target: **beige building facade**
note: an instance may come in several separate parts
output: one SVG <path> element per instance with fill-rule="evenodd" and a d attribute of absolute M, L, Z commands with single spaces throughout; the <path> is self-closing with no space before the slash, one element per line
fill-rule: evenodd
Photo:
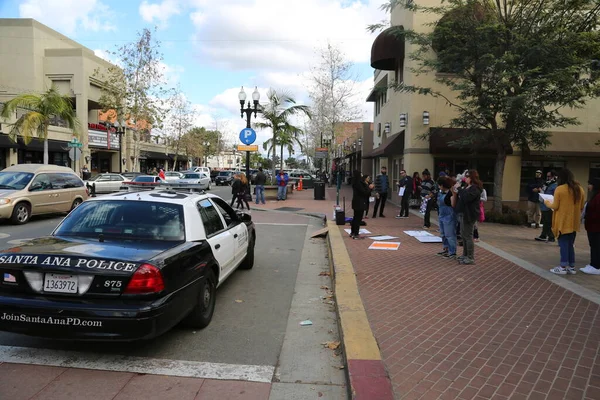
<path fill-rule="evenodd" d="M 448 142 L 454 140 L 460 133 L 447 127 L 455 112 L 443 99 L 424 95 L 396 92 L 385 87 L 394 82 L 403 82 L 408 85 L 431 88 L 452 98 L 456 96 L 443 85 L 436 83 L 433 74 L 414 75 L 410 69 L 415 66 L 409 56 L 416 49 L 409 43 L 404 43 L 388 31 L 381 32 L 372 45 L 371 65 L 374 69 L 374 88 L 366 100 L 374 104 L 374 118 L 373 151 L 362 158 L 372 158 L 372 173 L 377 172 L 382 165 L 387 167 L 392 179 L 398 179 L 400 170 L 405 169 L 409 175 L 428 169 L 437 177 L 440 171 L 448 170 L 452 173 L 459 173 L 468 168 L 476 168 L 479 172 L 489 196 L 493 197 L 495 153 L 494 148 L 483 146 L 475 152 L 450 146 Z M 585 109 L 568 111 L 569 115 L 577 116 L 582 125 L 552 130 L 551 144 L 543 151 L 534 151 L 524 154 L 507 144 L 508 152 L 503 181 L 503 200 L 508 203 L 520 202 L 525 196 L 525 186 L 538 168 L 544 171 L 566 167 L 572 170 L 579 181 L 585 184 L 590 177 L 600 176 L 600 146 L 595 145 L 600 139 L 600 99 L 589 100 Z M 423 32 L 432 29 L 431 23 L 436 21 L 437 16 L 429 13 L 415 13 L 398 6 L 391 11 L 391 25 Z M 439 0 L 423 0 L 418 3 L 424 6 L 440 6 Z"/>
<path fill-rule="evenodd" d="M 164 142 L 152 140 L 151 135 L 136 135 L 131 126 L 122 136 L 117 129 L 101 119 L 99 102 L 102 84 L 96 77 L 98 71 L 105 71 L 112 65 L 95 55 L 93 51 L 32 19 L 0 19 L 0 105 L 23 93 L 42 93 L 55 85 L 61 93 L 71 97 L 82 128 L 77 137 L 82 144 L 81 150 L 69 151 L 68 143 L 74 138 L 72 132 L 59 120 L 54 121 L 49 130 L 49 163 L 68 166 L 78 171 L 86 164 L 93 172 L 139 171 L 155 166 L 172 167 L 174 153 Z M 41 163 L 43 159 L 43 143 L 36 139 L 27 145 L 20 137 L 15 144 L 8 137 L 10 126 L 25 110 L 18 110 L 15 116 L 1 122 L 0 137 L 0 170 L 13 164 L 26 163 Z"/>

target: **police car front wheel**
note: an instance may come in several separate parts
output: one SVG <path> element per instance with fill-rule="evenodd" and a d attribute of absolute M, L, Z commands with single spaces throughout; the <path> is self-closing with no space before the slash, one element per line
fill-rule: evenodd
<path fill-rule="evenodd" d="M 183 322 L 189 327 L 201 329 L 207 327 L 210 323 L 214 313 L 216 298 L 216 279 L 213 272 L 209 270 L 206 274 L 201 283 L 196 306 L 186 318 Z"/>

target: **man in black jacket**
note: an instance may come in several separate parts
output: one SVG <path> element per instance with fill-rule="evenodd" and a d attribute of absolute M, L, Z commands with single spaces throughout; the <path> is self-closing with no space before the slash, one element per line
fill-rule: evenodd
<path fill-rule="evenodd" d="M 401 178 L 397 185 L 401 188 L 404 188 L 404 192 L 401 201 L 401 207 L 400 212 L 397 218 L 408 218 L 409 208 L 409 202 L 411 197 L 413 193 L 413 181 L 412 177 L 408 176 L 405 170 L 401 170 L 400 173 Z"/>
<path fill-rule="evenodd" d="M 259 205 L 259 198 L 262 204 L 266 204 L 265 200 L 264 191 L 264 186 L 266 182 L 266 175 L 263 171 L 263 167 L 259 167 L 258 173 L 256 174 L 255 181 L 255 203 Z"/>
<path fill-rule="evenodd" d="M 372 218 L 376 218 L 379 207 L 381 205 L 379 212 L 379 216 L 384 218 L 383 212 L 388 195 L 390 184 L 387 174 L 387 169 L 384 165 L 381 169 L 381 174 L 376 176 L 374 187 L 375 191 L 378 195 L 375 203 Z"/>

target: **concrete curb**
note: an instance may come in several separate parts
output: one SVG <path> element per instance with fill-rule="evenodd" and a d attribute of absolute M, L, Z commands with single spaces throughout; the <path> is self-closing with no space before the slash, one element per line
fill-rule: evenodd
<path fill-rule="evenodd" d="M 382 360 L 378 345 L 371 329 L 359 292 L 355 272 L 338 226 L 332 221 L 328 221 L 328 239 L 332 276 L 334 280 L 336 301 L 338 312 L 338 321 L 347 367 L 347 373 L 351 398 L 357 400 L 394 400 L 392 385 Z"/>

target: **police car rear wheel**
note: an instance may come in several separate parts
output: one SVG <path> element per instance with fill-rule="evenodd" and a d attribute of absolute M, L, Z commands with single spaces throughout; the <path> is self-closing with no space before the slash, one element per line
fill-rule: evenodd
<path fill-rule="evenodd" d="M 184 321 L 185 325 L 194 328 L 202 329 L 209 325 L 214 313 L 216 298 L 216 279 L 212 271 L 207 271 L 207 272 L 200 286 L 200 292 L 198 296 L 198 301 L 196 306 Z"/>
<path fill-rule="evenodd" d="M 239 267 L 241 269 L 248 270 L 253 268 L 254 264 L 254 253 L 255 241 L 255 237 L 253 234 L 249 245 L 245 259 L 242 262 Z"/>

